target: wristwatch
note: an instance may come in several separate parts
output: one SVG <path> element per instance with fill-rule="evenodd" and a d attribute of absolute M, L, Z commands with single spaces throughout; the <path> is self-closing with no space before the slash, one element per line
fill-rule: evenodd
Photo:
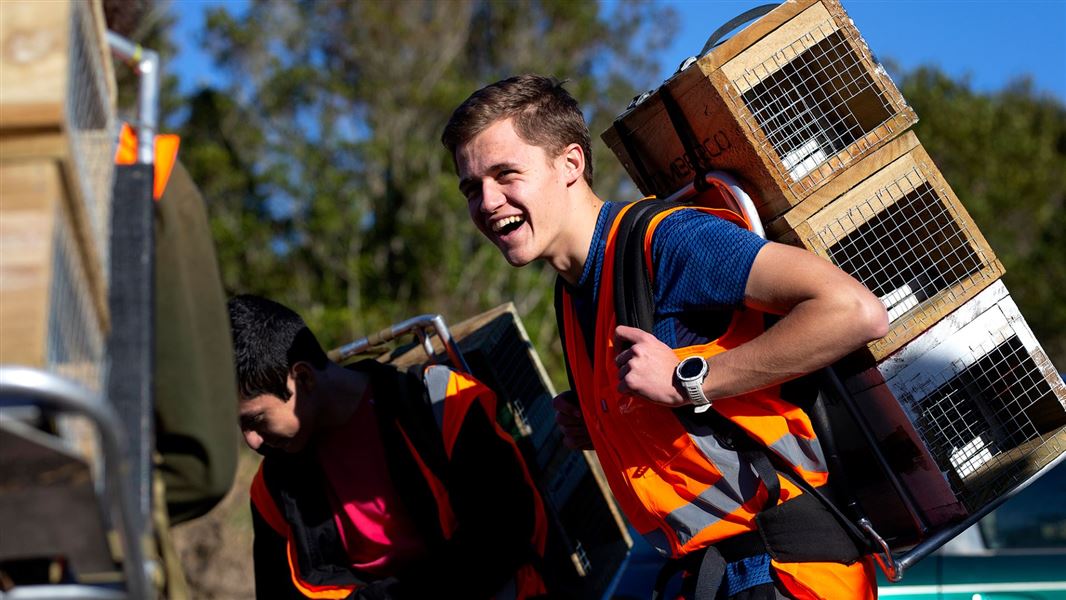
<path fill-rule="evenodd" d="M 707 376 L 708 369 L 706 361 L 701 356 L 694 356 L 683 359 L 679 362 L 675 370 L 675 375 L 686 395 L 695 407 L 695 412 L 700 413 L 705 411 L 710 407 L 712 402 L 707 397 L 703 389 L 703 384 Z"/>

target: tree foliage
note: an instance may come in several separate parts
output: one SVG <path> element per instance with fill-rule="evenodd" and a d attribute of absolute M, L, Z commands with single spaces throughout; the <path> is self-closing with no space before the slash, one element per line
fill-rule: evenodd
<path fill-rule="evenodd" d="M 559 0 L 515 1 L 482 0 L 382 2 L 306 1 L 258 1 L 239 16 L 220 8 L 209 13 L 205 44 L 232 83 L 226 90 L 202 90 L 192 98 L 185 134 L 185 161 L 211 203 L 212 219 L 227 291 L 267 294 L 300 310 L 329 345 L 346 341 L 422 312 L 440 312 L 453 322 L 514 299 L 537 346 L 546 351 L 556 336 L 551 307 L 553 273 L 541 265 L 519 270 L 508 267 L 470 224 L 449 156 L 438 140 L 452 109 L 481 85 L 521 72 L 538 72 L 569 80 L 567 87 L 582 103 L 596 136 L 637 92 L 649 88 L 658 66 L 651 58 L 671 34 L 672 12 L 653 3 L 621 2 L 607 15 L 600 4 Z M 597 139 L 593 151 L 600 192 L 609 195 L 625 180 L 621 167 Z"/>
<path fill-rule="evenodd" d="M 336 345 L 422 312 L 438 312 L 454 322 L 506 301 L 515 301 L 537 348 L 559 374 L 560 354 L 551 308 L 552 272 L 542 265 L 512 270 L 470 225 L 449 157 L 437 140 L 451 110 L 474 89 L 505 76 L 532 71 L 564 78 L 591 120 L 598 194 L 607 198 L 632 197 L 632 188 L 616 160 L 597 137 L 635 94 L 657 84 L 655 56 L 672 31 L 673 14 L 655 3 L 620 2 L 607 15 L 602 4 L 551 0 L 456 0 L 448 2 L 263 1 L 236 15 L 223 8 L 210 11 L 204 43 L 231 83 L 224 89 L 202 89 L 186 101 L 183 158 L 208 197 L 226 291 L 267 294 L 300 310 L 328 345 Z M 902 92 L 919 114 L 918 135 L 1007 269 L 1006 284 L 1057 367 L 1066 369 L 1066 311 L 1060 290 L 1066 289 L 1066 218 L 1066 109 L 1060 100 L 1038 94 L 1023 80 L 995 93 L 983 93 L 930 67 L 899 76 Z"/>
<path fill-rule="evenodd" d="M 1006 270 L 1004 281 L 1026 320 L 1058 369 L 1066 372 L 1066 185 L 1066 107 L 1061 100 L 1036 93 L 1030 80 L 1022 79 L 992 94 L 975 92 L 965 79 L 953 79 L 933 68 L 920 68 L 902 77 L 901 92 L 921 118 L 915 132 L 975 221 Z"/>

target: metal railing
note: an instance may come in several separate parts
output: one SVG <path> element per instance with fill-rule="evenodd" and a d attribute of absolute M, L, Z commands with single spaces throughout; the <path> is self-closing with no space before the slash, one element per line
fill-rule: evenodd
<path fill-rule="evenodd" d="M 87 417 L 98 433 L 103 456 L 102 498 L 110 509 L 114 528 L 119 535 L 123 557 L 122 565 L 126 581 L 125 591 L 87 585 L 41 585 L 21 586 L 5 593 L 0 591 L 0 598 L 13 600 L 27 598 L 123 598 L 144 599 L 151 598 L 147 573 L 148 565 L 141 543 L 143 532 L 137 523 L 134 495 L 125 476 L 129 466 L 125 458 L 126 444 L 120 419 L 114 410 L 102 397 L 64 378 L 32 368 L 15 366 L 2 366 L 0 370 L 0 408 L 31 406 L 60 413 L 71 413 Z"/>

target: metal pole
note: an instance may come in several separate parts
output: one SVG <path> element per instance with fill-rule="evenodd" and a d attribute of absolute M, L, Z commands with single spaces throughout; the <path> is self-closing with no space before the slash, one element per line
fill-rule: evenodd
<path fill-rule="evenodd" d="M 344 345 L 332 350 L 327 353 L 330 359 L 339 362 L 361 353 L 368 349 L 396 339 L 409 332 L 417 330 L 422 331 L 432 329 L 440 339 L 450 361 L 456 369 L 469 374 L 470 370 L 442 316 L 438 314 L 423 314 L 398 323 L 371 335 Z M 426 352 L 432 358 L 431 346 Z"/>
<path fill-rule="evenodd" d="M 99 431 L 104 458 L 105 483 L 104 495 L 118 513 L 117 529 L 120 535 L 124 557 L 123 566 L 127 580 L 127 589 L 131 598 L 150 598 L 145 568 L 146 562 L 141 542 L 141 533 L 136 525 L 134 499 L 124 472 L 128 468 L 125 459 L 126 441 L 122 434 L 122 425 L 117 414 L 101 397 L 72 382 L 52 374 L 26 367 L 0 366 L 0 406 L 37 406 L 59 411 L 79 413 L 89 418 Z"/>
<path fill-rule="evenodd" d="M 128 64 L 139 77 L 137 126 L 138 144 L 138 162 L 142 164 L 153 164 L 155 160 L 155 138 L 159 123 L 159 69 L 160 63 L 158 53 L 145 48 L 126 39 L 113 32 L 107 31 L 107 40 L 113 54 Z"/>

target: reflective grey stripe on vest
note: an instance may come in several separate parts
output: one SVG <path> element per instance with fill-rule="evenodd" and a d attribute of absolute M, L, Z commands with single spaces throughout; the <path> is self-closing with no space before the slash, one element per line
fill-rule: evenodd
<path fill-rule="evenodd" d="M 680 545 L 684 545 L 701 532 L 734 512 L 757 493 L 760 481 L 751 465 L 741 461 L 738 452 L 722 447 L 709 429 L 686 421 L 685 426 L 690 430 L 690 438 L 722 475 L 719 479 L 689 503 L 674 510 L 665 517 L 665 521 L 673 530 Z"/>
<path fill-rule="evenodd" d="M 424 372 L 423 378 L 434 415 L 439 428 L 443 431 L 445 400 L 447 395 L 448 385 L 452 373 L 449 368 L 439 365 L 430 365 Z"/>
<path fill-rule="evenodd" d="M 684 545 L 701 532 L 734 512 L 757 493 L 760 482 L 751 464 L 742 460 L 738 453 L 721 445 L 708 425 L 681 417 L 680 421 L 685 427 L 693 443 L 723 476 L 691 502 L 672 511 L 663 519 L 673 531 L 680 545 Z M 825 472 L 824 459 L 818 440 L 808 440 L 787 434 L 769 447 L 787 461 L 808 471 Z M 645 539 L 662 553 L 669 553 L 670 546 L 664 532 L 654 531 L 644 535 Z"/>
<path fill-rule="evenodd" d="M 807 439 L 787 433 L 768 447 L 786 461 L 808 472 L 817 472 L 826 473 L 827 469 L 821 447 L 817 439 Z"/>

